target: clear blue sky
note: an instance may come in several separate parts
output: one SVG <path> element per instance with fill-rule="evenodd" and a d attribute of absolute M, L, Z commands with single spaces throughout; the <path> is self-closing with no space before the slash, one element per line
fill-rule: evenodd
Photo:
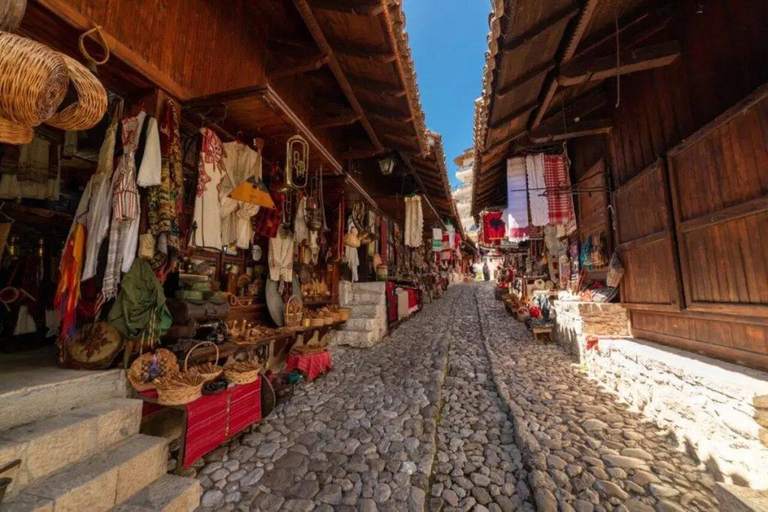
<path fill-rule="evenodd" d="M 427 128 L 442 134 L 448 168 L 448 172 L 453 188 L 459 183 L 455 176 L 456 166 L 452 160 L 472 145 L 474 100 L 481 95 L 483 70 L 487 48 L 488 18 L 491 8 L 489 0 L 403 0 L 406 17 L 406 28 L 415 63 L 422 104 L 426 115 Z"/>

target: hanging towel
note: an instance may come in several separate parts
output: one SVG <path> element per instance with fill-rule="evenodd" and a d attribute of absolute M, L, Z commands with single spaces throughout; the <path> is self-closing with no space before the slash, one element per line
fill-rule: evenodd
<path fill-rule="evenodd" d="M 504 215 L 503 212 L 498 211 L 494 212 L 487 212 L 482 215 L 483 229 L 483 241 L 488 244 L 495 240 L 500 240 L 505 237 L 506 225 L 503 219 Z"/>
<path fill-rule="evenodd" d="M 544 155 L 544 179 L 548 190 L 549 218 L 550 223 L 554 225 L 567 225 L 574 217 L 574 211 L 572 197 L 569 191 L 558 191 L 569 186 L 569 182 L 564 155 Z"/>
<path fill-rule="evenodd" d="M 508 231 L 508 237 L 513 241 L 521 241 L 529 238 L 529 225 L 526 178 L 526 164 L 524 156 L 508 159 L 507 164 L 507 208 L 504 215 Z"/>
<path fill-rule="evenodd" d="M 531 218 L 531 226 L 547 226 L 549 223 L 549 210 L 548 197 L 544 193 L 546 186 L 544 175 L 544 155 L 540 154 L 528 155 L 526 158 L 526 168 L 528 183 L 528 197 L 530 202 Z"/>

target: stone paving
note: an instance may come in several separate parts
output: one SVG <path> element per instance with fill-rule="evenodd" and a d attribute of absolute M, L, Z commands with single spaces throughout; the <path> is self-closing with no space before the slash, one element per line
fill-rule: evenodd
<path fill-rule="evenodd" d="M 673 444 L 675 436 L 642 419 L 584 375 L 557 345 L 534 343 L 524 325 L 511 318 L 493 297 L 491 285 L 454 285 L 446 295 L 400 327 L 372 349 L 334 349 L 335 371 L 312 383 L 299 385 L 294 396 L 251 432 L 208 455 L 196 468 L 204 491 L 201 510 L 324 511 L 338 510 L 469 511 L 646 511 L 715 510 L 714 480 Z"/>
<path fill-rule="evenodd" d="M 596 382 L 589 378 L 558 345 L 535 343 L 524 325 L 511 317 L 500 302 L 493 300 L 492 287 L 475 287 L 479 314 L 483 325 L 482 335 L 490 356 L 492 375 L 502 397 L 510 408 L 517 445 L 521 449 L 538 511 L 575 510 L 582 512 L 611 510 L 654 511 L 715 510 L 717 501 L 713 493 L 715 486 L 713 478 L 675 445 L 675 438 L 670 432 L 631 411 L 613 395 L 601 390 Z"/>

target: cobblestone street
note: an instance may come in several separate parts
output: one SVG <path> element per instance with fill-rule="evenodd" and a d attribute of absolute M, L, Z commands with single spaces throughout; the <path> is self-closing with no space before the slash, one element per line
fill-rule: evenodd
<path fill-rule="evenodd" d="M 456 286 L 372 349 L 334 349 L 335 371 L 311 384 L 302 384 L 292 399 L 281 406 L 252 432 L 209 455 L 198 473 L 204 489 L 202 510 L 423 510 L 505 511 L 517 510 L 638 511 L 715 510 L 714 480 L 671 442 L 669 433 L 640 418 L 582 374 L 556 345 L 534 344 L 525 326 L 512 319 L 494 298 L 490 285 Z"/>

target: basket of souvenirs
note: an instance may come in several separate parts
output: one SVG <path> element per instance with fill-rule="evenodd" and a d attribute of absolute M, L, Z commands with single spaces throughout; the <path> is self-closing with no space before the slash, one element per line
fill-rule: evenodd
<path fill-rule="evenodd" d="M 228 381 L 232 383 L 241 385 L 253 383 L 258 379 L 260 366 L 257 361 L 249 360 L 245 361 L 236 361 L 225 365 L 224 369 L 224 373 Z"/>
<path fill-rule="evenodd" d="M 285 326 L 289 328 L 296 328 L 301 326 L 303 314 L 303 306 L 298 296 L 294 295 L 288 301 L 285 307 L 284 319 L 285 321 Z"/>
<path fill-rule="evenodd" d="M 161 405 L 172 406 L 183 405 L 194 401 L 202 396 L 202 388 L 206 381 L 206 379 L 203 375 L 193 372 L 187 373 L 177 373 L 157 379 L 156 384 L 156 388 L 158 395 L 157 401 Z"/>
<path fill-rule="evenodd" d="M 198 375 L 204 378 L 206 382 L 214 380 L 220 376 L 223 371 L 223 367 L 217 364 L 220 354 L 218 345 L 210 341 L 202 341 L 190 349 L 185 357 L 184 366 L 184 373 L 187 374 Z M 193 351 L 199 347 L 208 344 L 213 345 L 216 351 L 216 355 L 213 362 L 209 362 L 197 364 L 190 367 L 188 366 L 189 358 Z"/>
<path fill-rule="evenodd" d="M 140 355 L 132 364 L 127 374 L 128 379 L 134 389 L 139 392 L 155 389 L 157 380 L 179 372 L 179 367 L 177 359 L 173 352 L 161 348 L 152 353 Z"/>

